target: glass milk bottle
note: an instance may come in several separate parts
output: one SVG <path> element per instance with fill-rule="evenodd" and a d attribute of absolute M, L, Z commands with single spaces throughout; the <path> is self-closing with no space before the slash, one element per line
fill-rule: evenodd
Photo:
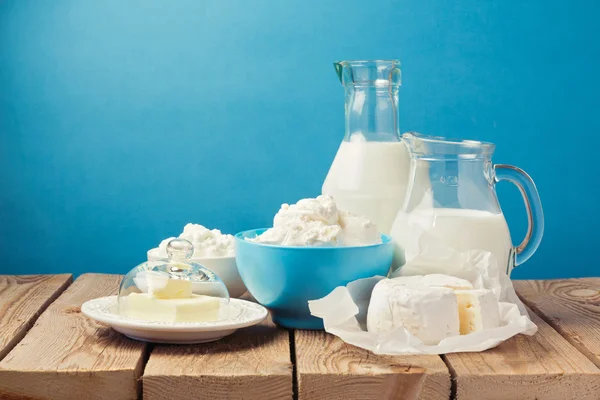
<path fill-rule="evenodd" d="M 533 255 L 540 243 L 544 227 L 543 211 L 538 192 L 531 178 L 522 170 L 514 166 L 491 163 L 495 144 L 468 140 L 454 140 L 407 133 L 402 136 L 410 151 L 411 159 L 410 182 L 406 198 L 395 220 L 391 232 L 396 246 L 394 269 L 404 265 L 419 269 L 418 273 L 449 273 L 448 268 L 461 268 L 452 259 L 451 254 L 464 254 L 472 250 L 480 250 L 493 254 L 499 270 L 509 275 L 513 267 L 524 262 Z M 526 206 L 529 224 L 526 236 L 520 245 L 514 246 L 496 194 L 495 185 L 502 179 L 516 184 L 522 194 Z M 431 180 L 428 189 L 416 183 L 425 172 Z"/>
<path fill-rule="evenodd" d="M 367 217 L 374 222 L 382 233 L 389 233 L 393 222 L 406 193 L 410 163 L 409 153 L 400 136 L 398 122 L 398 93 L 401 83 L 400 61 L 396 60 L 375 60 L 373 61 L 342 61 L 334 64 L 339 78 L 345 90 L 345 136 L 338 150 L 322 188 L 322 193 L 333 196 L 339 208 Z"/>

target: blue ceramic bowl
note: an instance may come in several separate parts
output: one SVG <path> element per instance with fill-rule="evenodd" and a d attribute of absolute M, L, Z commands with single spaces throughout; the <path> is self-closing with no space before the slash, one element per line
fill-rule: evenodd
<path fill-rule="evenodd" d="M 343 286 L 352 281 L 377 275 L 386 276 L 392 263 L 393 251 L 393 242 L 389 236 L 382 235 L 383 244 L 349 247 L 296 247 L 260 244 L 243 240 L 247 238 L 255 238 L 267 229 L 255 229 L 236 234 L 236 261 L 240 275 L 246 287 L 256 300 L 270 310 L 275 323 L 288 328 L 307 329 L 323 329 L 322 319 L 310 316 L 308 301 L 324 297 L 338 286 Z"/>

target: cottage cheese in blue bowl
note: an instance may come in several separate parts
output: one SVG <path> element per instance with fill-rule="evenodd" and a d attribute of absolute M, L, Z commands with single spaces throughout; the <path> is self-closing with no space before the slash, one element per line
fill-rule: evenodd
<path fill-rule="evenodd" d="M 322 320 L 310 315 L 308 301 L 324 297 L 338 286 L 343 286 L 354 280 L 378 275 L 383 276 L 387 275 L 391 265 L 393 254 L 393 242 L 389 236 L 381 235 L 382 243 L 366 246 L 336 247 L 295 247 L 270 245 L 248 241 L 245 238 L 253 238 L 263 233 L 266 229 L 260 229 L 241 232 L 236 235 L 236 260 L 239 272 L 246 287 L 256 300 L 270 310 L 274 322 L 287 328 L 306 329 L 323 329 Z"/>

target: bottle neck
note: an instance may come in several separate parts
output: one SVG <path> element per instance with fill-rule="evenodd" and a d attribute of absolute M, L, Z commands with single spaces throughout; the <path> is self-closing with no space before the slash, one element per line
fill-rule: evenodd
<path fill-rule="evenodd" d="M 355 85 L 349 84 L 345 86 L 346 95 L 345 110 L 346 119 L 345 124 L 346 130 L 345 141 L 351 141 L 360 140 L 386 142 L 401 142 L 399 127 L 399 85 Z"/>

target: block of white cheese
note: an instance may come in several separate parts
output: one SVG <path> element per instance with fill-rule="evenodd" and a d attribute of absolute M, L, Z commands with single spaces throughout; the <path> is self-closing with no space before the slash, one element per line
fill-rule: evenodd
<path fill-rule="evenodd" d="M 460 334 L 463 335 L 500 326 L 501 321 L 498 302 L 492 291 L 483 289 L 475 290 L 459 290 L 455 291 L 459 307 L 460 329 Z"/>
<path fill-rule="evenodd" d="M 466 280 L 442 274 L 433 274 L 399 277 L 380 281 L 373 289 L 367 315 L 367 329 L 371 332 L 386 332 L 402 326 L 427 345 L 437 345 L 442 339 L 454 336 L 467 334 L 497 327 L 501 324 L 498 301 L 492 291 L 483 289 L 474 289 L 471 283 Z"/>
<path fill-rule="evenodd" d="M 457 298 L 452 289 L 439 286 L 427 286 L 421 283 L 419 277 L 401 277 L 392 279 L 384 279 L 377 283 L 373 289 L 367 315 L 367 329 L 371 332 L 385 332 L 402 327 L 428 345 L 435 345 L 445 338 L 459 335 L 460 330 L 458 304 Z"/>
<path fill-rule="evenodd" d="M 120 300 L 125 303 L 122 309 L 126 316 L 144 320 L 162 322 L 201 322 L 214 321 L 218 319 L 219 306 L 220 304 L 219 299 L 215 297 L 199 295 L 192 295 L 188 298 L 172 298 L 164 299 L 158 298 L 149 293 L 132 293 Z"/>

